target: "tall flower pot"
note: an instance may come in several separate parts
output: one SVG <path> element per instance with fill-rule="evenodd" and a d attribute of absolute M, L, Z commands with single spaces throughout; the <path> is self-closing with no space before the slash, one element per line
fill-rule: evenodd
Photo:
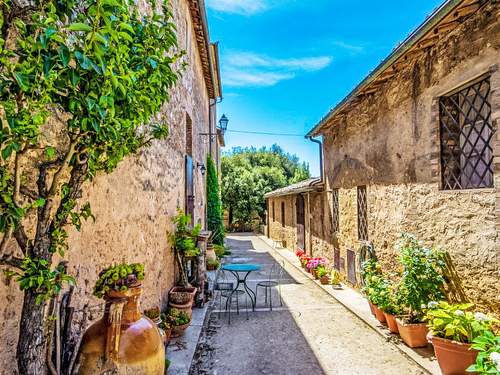
<path fill-rule="evenodd" d="M 398 334 L 399 332 L 395 316 L 392 314 L 391 314 L 384 312 L 384 313 L 389 331 L 392 333 Z"/>
<path fill-rule="evenodd" d="M 189 302 L 183 305 L 177 304 L 171 303 L 173 302 L 169 302 L 169 307 L 174 308 L 180 311 L 185 312 L 191 319 L 192 315 L 192 304 L 193 303 Z"/>
<path fill-rule="evenodd" d="M 124 292 L 111 291 L 105 297 L 106 304 L 103 318 L 89 327 L 83 336 L 75 368 L 76 374 L 81 375 L 100 375 L 104 373 L 111 373 L 121 375 L 131 374 L 146 375 L 164 375 L 165 353 L 163 342 L 156 324 L 148 318 L 141 315 L 139 307 L 139 299 L 142 292 L 141 286 L 137 285 Z"/>
<path fill-rule="evenodd" d="M 386 318 L 383 311 L 375 305 L 373 305 L 373 307 L 376 319 L 381 323 L 386 323 Z"/>
<path fill-rule="evenodd" d="M 208 260 L 215 261 L 217 258 L 213 245 L 210 241 L 207 245 L 206 252 L 206 258 L 207 262 Z"/>
<path fill-rule="evenodd" d="M 400 336 L 407 345 L 412 348 L 424 347 L 427 346 L 427 340 L 426 336 L 428 332 L 428 329 L 425 323 L 421 323 L 413 324 L 404 322 L 403 317 L 396 317 L 396 321 Z"/>
<path fill-rule="evenodd" d="M 430 332 L 427 336 L 428 340 L 434 347 L 435 354 L 439 365 L 443 375 L 447 375 L 466 374 L 466 370 L 468 367 L 476 362 L 478 351 L 470 348 L 471 344 L 462 343 L 454 341 L 433 336 Z"/>

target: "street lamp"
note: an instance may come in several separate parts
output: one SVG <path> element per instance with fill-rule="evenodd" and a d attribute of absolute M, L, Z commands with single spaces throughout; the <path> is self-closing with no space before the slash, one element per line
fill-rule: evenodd
<path fill-rule="evenodd" d="M 228 121 L 229 121 L 225 114 L 223 114 L 219 121 L 219 128 L 222 132 L 223 135 L 225 133 L 227 129 Z"/>

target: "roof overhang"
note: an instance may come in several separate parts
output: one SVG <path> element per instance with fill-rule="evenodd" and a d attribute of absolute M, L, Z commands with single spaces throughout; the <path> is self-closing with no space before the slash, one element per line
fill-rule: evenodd
<path fill-rule="evenodd" d="M 220 75 L 218 72 L 218 53 L 214 58 L 210 41 L 204 0 L 188 0 L 189 7 L 199 53 L 201 61 L 204 78 L 207 88 L 208 94 L 210 99 L 216 99 L 221 96 L 220 83 Z M 216 71 L 214 69 L 214 62 L 217 66 Z M 218 74 L 218 78 L 214 76 Z"/>
<path fill-rule="evenodd" d="M 324 128 L 333 123 L 335 119 L 342 116 L 349 108 L 349 106 L 354 104 L 363 96 L 372 94 L 378 90 L 384 83 L 392 77 L 415 56 L 420 52 L 434 45 L 441 37 L 446 35 L 460 24 L 470 15 L 490 1 L 486 0 L 447 0 L 439 7 L 414 31 L 401 43 L 396 47 L 390 55 L 386 58 L 359 84 L 339 103 L 324 116 L 315 127 L 308 132 L 307 136 L 316 136 L 321 135 Z"/>
<path fill-rule="evenodd" d="M 299 194 L 308 192 L 321 191 L 324 189 L 324 184 L 319 177 L 315 178 L 312 178 L 275 190 L 265 194 L 264 197 L 266 199 L 276 197 L 291 195 Z"/>

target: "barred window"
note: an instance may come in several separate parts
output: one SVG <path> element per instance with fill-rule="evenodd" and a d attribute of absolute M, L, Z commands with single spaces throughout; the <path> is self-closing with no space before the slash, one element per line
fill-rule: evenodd
<path fill-rule="evenodd" d="M 339 230 L 339 194 L 338 189 L 334 189 L 332 192 L 332 228 L 333 232 L 338 232 Z"/>
<path fill-rule="evenodd" d="M 490 84 L 489 76 L 473 84 L 441 97 L 439 101 L 441 161 L 441 167 L 442 189 L 450 190 L 493 187 L 493 151 L 492 146 L 493 130 L 491 118 L 491 106 L 489 102 Z"/>
<path fill-rule="evenodd" d="M 367 197 L 366 186 L 359 186 L 357 189 L 357 205 L 358 227 L 358 240 L 368 240 L 368 234 L 367 211 Z"/>

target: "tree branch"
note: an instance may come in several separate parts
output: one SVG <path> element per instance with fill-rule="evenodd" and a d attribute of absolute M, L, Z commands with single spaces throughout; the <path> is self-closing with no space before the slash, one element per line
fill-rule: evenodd
<path fill-rule="evenodd" d="M 11 256 L 12 255 L 3 255 L 5 256 L 0 257 L 0 266 L 8 266 L 13 267 L 19 269 L 21 269 L 21 267 L 23 259 Z"/>
<path fill-rule="evenodd" d="M 21 178 L 22 172 L 21 168 L 20 159 L 23 154 L 26 150 L 27 146 L 25 145 L 18 153 L 17 151 L 15 156 L 14 175 L 14 187 L 13 200 L 15 204 L 19 207 L 21 207 L 19 200 L 19 198 L 21 187 Z"/>
<path fill-rule="evenodd" d="M 26 255 L 28 248 L 29 244 L 29 240 L 27 236 L 23 226 L 19 223 L 16 229 L 15 228 L 14 233 L 13 233 L 18 245 L 23 253 L 23 255 Z"/>
<path fill-rule="evenodd" d="M 26 187 L 25 186 L 21 186 L 20 189 L 20 193 L 25 196 L 32 199 L 32 200 L 36 200 L 40 198 L 38 194 L 34 191 L 33 191 Z"/>
<path fill-rule="evenodd" d="M 10 226 L 9 226 L 4 234 L 4 235 L 1 242 L 0 243 L 0 254 L 3 254 L 5 250 L 7 244 L 11 237 L 13 230 L 14 229 Z"/>

